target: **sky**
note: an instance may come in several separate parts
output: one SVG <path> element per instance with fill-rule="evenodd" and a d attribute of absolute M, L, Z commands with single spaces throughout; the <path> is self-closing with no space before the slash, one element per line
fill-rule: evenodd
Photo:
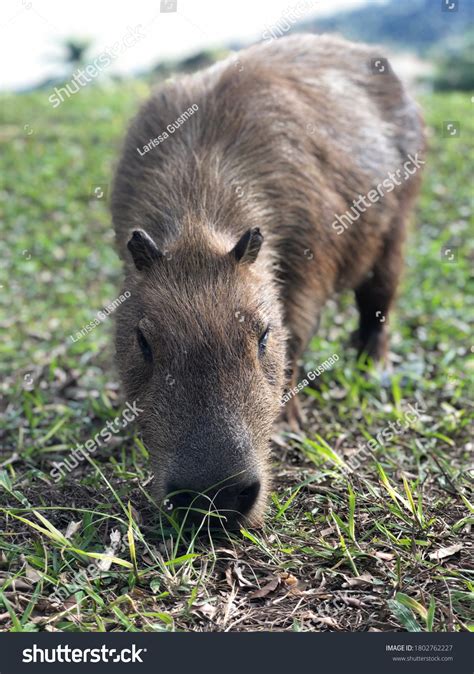
<path fill-rule="evenodd" d="M 0 90 L 19 90 L 35 85 L 49 76 L 58 76 L 62 53 L 61 42 L 70 37 L 91 39 L 93 43 L 89 61 L 105 49 L 125 39 L 130 46 L 123 46 L 109 71 L 129 75 L 144 70 L 165 58 L 185 57 L 204 48 L 225 46 L 233 42 L 261 41 L 263 32 L 293 10 L 304 19 L 366 4 L 367 0 L 80 0 L 1 0 L 0 7 Z M 160 2 L 176 2 L 177 11 L 160 12 Z M 368 0 L 375 4 L 382 0 Z M 135 35 L 135 40 L 126 37 Z"/>

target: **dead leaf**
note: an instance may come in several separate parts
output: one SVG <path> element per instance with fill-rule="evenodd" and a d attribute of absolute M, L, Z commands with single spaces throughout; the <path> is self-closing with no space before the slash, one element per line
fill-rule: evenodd
<path fill-rule="evenodd" d="M 380 559 L 386 561 L 391 561 L 394 559 L 395 555 L 391 553 L 387 553 L 382 551 L 375 551 L 375 556 Z"/>
<path fill-rule="evenodd" d="M 222 557 L 224 554 L 229 556 L 235 559 L 237 559 L 237 555 L 236 551 L 228 548 L 222 547 L 218 547 L 215 552 L 217 556 Z M 218 554 L 222 552 L 222 555 Z"/>
<path fill-rule="evenodd" d="M 329 395 L 332 399 L 336 400 L 340 400 L 344 399 L 347 395 L 348 392 L 347 389 L 340 387 L 332 387 L 329 391 Z"/>
<path fill-rule="evenodd" d="M 338 630 L 340 629 L 340 626 L 336 620 L 330 617 L 326 616 L 319 616 L 315 615 L 313 619 L 321 623 Z"/>
<path fill-rule="evenodd" d="M 74 608 L 77 604 L 78 606 L 77 601 L 74 595 L 72 595 L 66 599 L 63 603 L 63 607 L 69 609 Z"/>
<path fill-rule="evenodd" d="M 68 525 L 68 526 L 65 533 L 65 538 L 70 539 L 75 535 L 80 528 L 82 523 L 81 521 L 75 522 L 76 521 L 71 521 Z"/>
<path fill-rule="evenodd" d="M 355 597 L 350 597 L 345 596 L 341 597 L 341 599 L 346 605 L 351 606 L 358 608 L 365 606 L 365 603 L 363 602 L 359 599 Z"/>
<path fill-rule="evenodd" d="M 290 587 L 294 587 L 294 586 L 298 585 L 299 582 L 297 578 L 293 575 L 289 573 L 284 573 L 279 575 L 284 584 Z"/>
<path fill-rule="evenodd" d="M 42 576 L 41 575 L 41 574 L 28 564 L 26 564 L 25 574 L 28 579 L 29 580 L 35 582 L 35 583 L 40 581 Z"/>
<path fill-rule="evenodd" d="M 233 588 L 234 584 L 233 574 L 231 565 L 230 565 L 226 567 L 225 573 L 226 581 L 229 586 L 229 587 Z"/>
<path fill-rule="evenodd" d="M 30 591 L 33 586 L 31 580 L 25 577 L 13 579 L 4 587 L 8 587 L 8 590 L 13 592 L 24 591 Z M 0 572 L 0 581 L 4 580 L 10 580 L 10 576 L 4 572 Z"/>
<path fill-rule="evenodd" d="M 204 617 L 210 620 L 213 619 L 217 611 L 217 607 L 212 605 L 208 602 L 204 602 L 197 604 L 197 603 L 193 605 L 193 612 L 201 614 Z"/>
<path fill-rule="evenodd" d="M 460 544 L 455 544 L 438 550 L 429 554 L 428 556 L 430 560 L 436 560 L 438 561 L 451 556 L 458 552 L 463 548 L 463 543 L 458 543 Z"/>
<path fill-rule="evenodd" d="M 251 593 L 249 596 L 250 599 L 263 598 L 277 589 L 280 584 L 280 577 L 273 577 L 269 582 L 259 589 Z"/>
<path fill-rule="evenodd" d="M 94 560 L 97 566 L 100 571 L 109 571 L 111 566 L 113 562 L 112 556 L 108 556 L 101 559 Z M 103 554 L 108 555 L 114 555 L 114 552 L 107 548 Z"/>
<path fill-rule="evenodd" d="M 324 539 L 324 537 L 335 533 L 335 531 L 334 527 L 331 526 L 324 529 L 320 532 L 320 534 Z"/>
<path fill-rule="evenodd" d="M 357 577 L 346 577 L 346 582 L 342 584 L 342 588 L 362 586 L 373 585 L 375 581 L 374 577 L 367 573 L 365 573 Z"/>
<path fill-rule="evenodd" d="M 254 583 L 248 580 L 244 576 L 242 567 L 238 563 L 234 563 L 231 567 L 231 573 L 236 579 L 240 587 L 254 587 L 255 585 Z"/>

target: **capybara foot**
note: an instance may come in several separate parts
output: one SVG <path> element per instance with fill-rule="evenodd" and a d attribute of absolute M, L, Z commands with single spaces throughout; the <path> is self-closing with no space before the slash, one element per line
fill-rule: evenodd
<path fill-rule="evenodd" d="M 387 358 L 388 346 L 388 337 L 385 329 L 374 329 L 369 332 L 362 332 L 359 328 L 352 333 L 350 343 L 357 351 L 357 356 L 365 362 L 371 359 L 374 363 L 385 362 Z"/>

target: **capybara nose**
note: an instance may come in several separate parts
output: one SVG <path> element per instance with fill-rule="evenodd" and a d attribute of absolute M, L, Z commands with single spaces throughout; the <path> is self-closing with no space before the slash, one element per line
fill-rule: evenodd
<path fill-rule="evenodd" d="M 240 481 L 236 483 L 227 485 L 225 483 L 211 489 L 199 491 L 188 486 L 184 487 L 172 482 L 168 483 L 168 494 L 167 499 L 173 510 L 182 518 L 186 517 L 187 522 L 200 523 L 209 515 L 210 525 L 219 525 L 220 521 L 226 527 L 236 525 L 241 517 L 249 514 L 260 493 L 260 480 L 253 479 L 246 482 Z"/>

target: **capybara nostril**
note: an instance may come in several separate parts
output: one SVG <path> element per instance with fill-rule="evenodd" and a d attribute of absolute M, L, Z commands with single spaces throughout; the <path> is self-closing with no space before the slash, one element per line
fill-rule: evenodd
<path fill-rule="evenodd" d="M 197 507 L 197 502 L 202 498 L 199 493 L 188 489 L 180 488 L 178 485 L 170 483 L 168 487 L 168 496 L 166 500 L 168 502 L 172 505 L 172 509 L 179 509 L 186 510 L 192 507 Z"/>
<path fill-rule="evenodd" d="M 248 514 L 254 505 L 257 500 L 258 496 L 260 492 L 260 481 L 256 480 L 251 483 L 243 488 L 238 495 L 237 500 L 237 508 L 238 512 L 244 515 Z"/>
<path fill-rule="evenodd" d="M 225 484 L 201 492 L 169 482 L 167 501 L 172 505 L 172 510 L 176 511 L 181 518 L 185 517 L 190 522 L 196 522 L 201 521 L 208 515 L 215 518 L 217 524 L 224 518 L 226 524 L 236 524 L 241 516 L 249 515 L 260 493 L 260 481 L 253 479 L 253 481 L 232 483 L 227 486 Z"/>

